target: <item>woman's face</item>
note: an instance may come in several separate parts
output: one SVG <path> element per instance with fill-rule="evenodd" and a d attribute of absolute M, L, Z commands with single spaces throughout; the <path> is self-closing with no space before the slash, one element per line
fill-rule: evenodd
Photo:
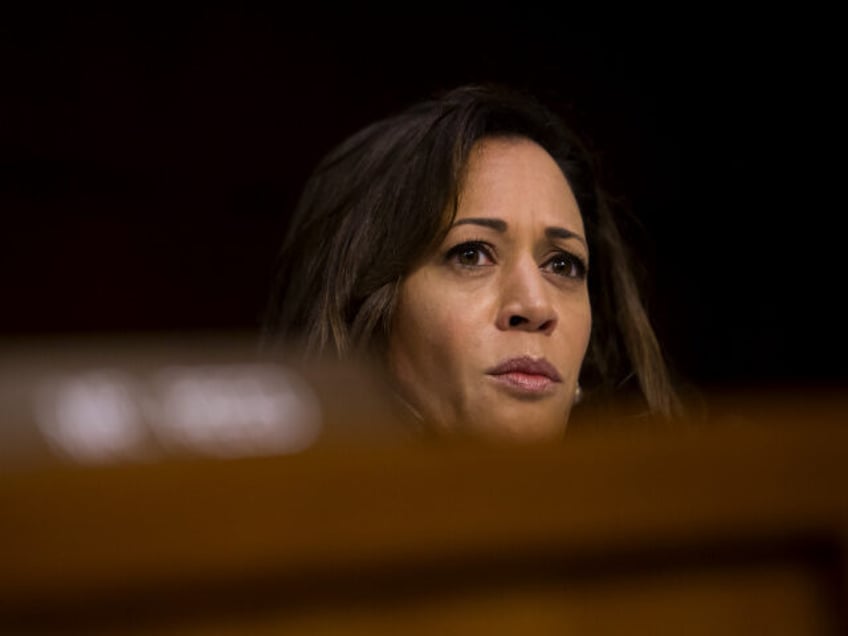
<path fill-rule="evenodd" d="M 586 275 L 589 257 L 582 218 L 570 186 L 552 157 L 537 144 L 524 138 L 479 141 L 472 151 L 457 213 L 442 245 L 415 267 L 401 285 L 389 345 L 389 366 L 404 398 L 428 421 L 445 431 L 477 433 L 490 438 L 541 440 L 562 434 L 574 399 L 579 371 L 588 344 L 592 322 Z"/>

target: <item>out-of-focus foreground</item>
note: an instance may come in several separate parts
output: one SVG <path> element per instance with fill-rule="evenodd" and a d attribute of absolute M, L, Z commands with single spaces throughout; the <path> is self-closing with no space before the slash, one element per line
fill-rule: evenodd
<path fill-rule="evenodd" d="M 0 370 L 0 631 L 5 633 L 356 634 L 394 633 L 576 634 L 840 634 L 846 628 L 848 548 L 848 402 L 837 396 L 810 394 L 703 396 L 710 409 L 704 421 L 572 431 L 560 445 L 497 446 L 432 440 L 417 436 L 378 380 L 355 369 L 326 365 L 312 368 L 265 358 L 239 339 L 217 338 L 164 343 L 150 340 L 55 343 L 5 348 Z"/>

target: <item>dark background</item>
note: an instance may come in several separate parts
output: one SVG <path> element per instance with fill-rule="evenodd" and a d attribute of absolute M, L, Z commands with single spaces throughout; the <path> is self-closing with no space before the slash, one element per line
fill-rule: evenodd
<path fill-rule="evenodd" d="M 651 274 L 650 309 L 677 375 L 700 386 L 844 386 L 842 296 L 842 197 L 829 195 L 827 185 L 842 179 L 832 116 L 840 77 L 838 42 L 820 30 L 801 37 L 758 24 L 730 27 L 726 23 L 618 33 L 563 28 L 563 20 L 528 7 L 513 14 L 476 16 L 431 12 L 291 14 L 285 10 L 168 8 L 5 12 L 0 23 L 2 87 L 0 106 L 0 335 L 11 338 L 47 335 L 253 330 L 258 326 L 286 216 L 312 166 L 334 144 L 363 125 L 436 91 L 466 81 L 499 80 L 532 90 L 584 131 L 602 156 L 607 185 L 626 202 L 645 226 L 644 237 L 633 237 Z"/>

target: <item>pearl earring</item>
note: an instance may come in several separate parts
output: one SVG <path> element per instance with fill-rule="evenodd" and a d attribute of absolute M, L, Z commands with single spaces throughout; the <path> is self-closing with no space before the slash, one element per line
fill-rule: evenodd
<path fill-rule="evenodd" d="M 575 386 L 574 398 L 573 402 L 575 405 L 581 403 L 583 396 L 583 392 L 582 388 L 579 383 Z"/>

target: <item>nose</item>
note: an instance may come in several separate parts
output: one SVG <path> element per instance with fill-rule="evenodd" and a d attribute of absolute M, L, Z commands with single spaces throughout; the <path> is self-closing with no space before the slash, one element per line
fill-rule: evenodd
<path fill-rule="evenodd" d="M 528 258 L 512 267 L 504 269 L 501 284 L 501 299 L 496 324 L 500 330 L 517 330 L 550 334 L 556 326 L 558 317 L 551 300 L 547 282 L 538 266 L 532 259 Z"/>

